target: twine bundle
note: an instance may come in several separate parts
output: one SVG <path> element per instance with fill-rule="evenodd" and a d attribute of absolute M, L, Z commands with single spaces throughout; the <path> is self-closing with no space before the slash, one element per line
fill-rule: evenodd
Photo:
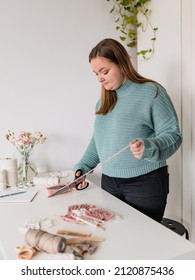
<path fill-rule="evenodd" d="M 51 234 L 47 232 L 40 230 L 33 229 L 29 229 L 26 234 L 25 236 L 26 240 L 26 243 L 30 246 L 38 250 L 39 251 L 43 251 L 49 253 L 55 254 L 56 253 L 62 253 L 65 251 L 66 247 L 66 239 L 57 235 Z"/>
<path fill-rule="evenodd" d="M 0 173 L 0 191 L 2 191 L 6 189 L 7 187 L 7 174 L 6 170 L 1 170 Z"/>
<path fill-rule="evenodd" d="M 13 186 L 17 185 L 18 181 L 17 164 L 17 160 L 13 158 L 3 158 L 5 159 L 0 159 L 0 170 L 4 172 L 5 169 L 6 173 L 6 185 L 9 186 Z"/>

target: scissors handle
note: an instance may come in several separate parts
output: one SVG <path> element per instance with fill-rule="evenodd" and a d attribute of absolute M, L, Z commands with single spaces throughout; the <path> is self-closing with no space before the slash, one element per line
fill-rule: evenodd
<path fill-rule="evenodd" d="M 86 181 L 86 186 L 81 188 L 78 188 L 81 183 L 80 184 L 75 186 L 76 190 L 79 191 L 86 189 L 89 185 L 88 181 L 87 183 Z"/>
<path fill-rule="evenodd" d="M 81 188 L 79 188 L 80 184 L 84 181 L 86 176 L 83 175 L 83 171 L 80 169 L 78 169 L 75 173 L 75 179 L 74 180 L 76 184 L 75 186 L 76 190 L 80 191 L 81 190 L 86 189 L 89 185 L 88 181 L 87 183 L 86 181 L 86 186 L 85 186 Z M 81 181 L 79 181 L 79 179 L 81 176 Z M 80 175 L 76 175 L 78 172 L 79 174 Z M 78 179 L 78 184 L 77 182 Z"/>

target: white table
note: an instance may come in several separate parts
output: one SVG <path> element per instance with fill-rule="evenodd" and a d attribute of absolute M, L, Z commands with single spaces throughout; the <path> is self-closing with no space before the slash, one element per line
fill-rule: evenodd
<path fill-rule="evenodd" d="M 89 232 L 96 236 L 103 237 L 104 241 L 98 245 L 97 251 L 92 255 L 86 255 L 84 259 L 105 260 L 134 260 L 189 259 L 195 259 L 195 244 L 194 244 L 144 215 L 133 208 L 122 202 L 92 183 L 87 189 L 80 191 L 73 191 L 69 193 L 51 198 L 46 196 L 44 187 L 38 187 L 39 193 L 31 203 L 0 203 L 0 219 L 1 223 L 0 236 L 0 245 L 4 259 L 12 260 L 17 259 L 17 254 L 16 245 L 25 245 L 24 238 L 24 233 L 21 229 L 27 219 L 49 218 L 56 219 L 56 225 L 47 231 L 55 234 L 57 229 L 64 229 Z M 65 214 L 69 205 L 85 203 L 93 204 L 112 211 L 118 214 L 122 219 L 105 225 L 105 231 L 100 231 L 88 225 L 78 225 L 62 221 L 56 217 Z M 46 253 L 38 253 L 34 259 L 47 259 Z M 68 180 L 73 179 L 71 171 Z"/>

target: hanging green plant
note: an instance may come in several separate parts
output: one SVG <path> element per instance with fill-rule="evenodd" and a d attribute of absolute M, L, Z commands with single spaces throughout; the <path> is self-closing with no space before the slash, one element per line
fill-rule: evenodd
<path fill-rule="evenodd" d="M 149 59 L 153 55 L 154 51 L 154 47 L 156 39 L 156 33 L 158 29 L 157 27 L 153 27 L 150 19 L 151 11 L 148 7 L 151 0 L 107 0 L 109 3 L 110 1 L 114 2 L 112 9 L 111 8 L 110 13 L 114 13 L 117 15 L 116 24 L 116 30 L 120 32 L 120 39 L 126 42 L 126 44 L 130 49 L 135 48 L 137 44 L 138 36 L 142 30 L 144 32 L 149 28 L 151 29 L 152 35 L 150 39 L 150 47 L 146 49 L 140 50 L 137 51 L 137 55 L 142 57 L 144 60 Z"/>

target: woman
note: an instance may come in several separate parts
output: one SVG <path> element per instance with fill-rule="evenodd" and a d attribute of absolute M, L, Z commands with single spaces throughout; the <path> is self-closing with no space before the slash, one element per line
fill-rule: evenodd
<path fill-rule="evenodd" d="M 102 165 L 102 188 L 123 201 L 155 220 L 161 222 L 165 210 L 169 188 L 169 177 L 166 160 L 177 151 L 182 142 L 182 138 L 179 127 L 177 116 L 172 103 L 166 91 L 159 83 L 141 76 L 133 67 L 126 49 L 117 41 L 113 39 L 104 39 L 94 47 L 89 55 L 89 61 L 93 71 L 102 85 L 102 92 L 101 97 L 96 106 L 96 116 L 93 136 L 82 158 L 75 166 L 75 179 L 92 169 L 100 162 L 102 162 L 122 149 L 129 144 L 129 149 L 125 149 L 122 153 Z M 80 186 L 81 187 L 85 186 L 86 182 L 84 180 Z"/>

